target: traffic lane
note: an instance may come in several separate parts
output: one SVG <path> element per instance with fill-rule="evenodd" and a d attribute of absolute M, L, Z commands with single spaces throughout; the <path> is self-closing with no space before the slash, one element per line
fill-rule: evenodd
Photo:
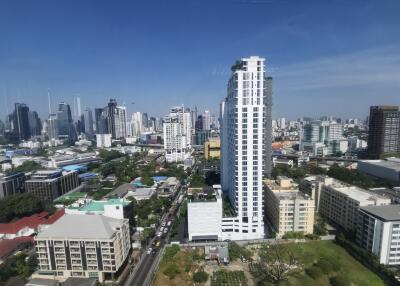
<path fill-rule="evenodd" d="M 154 254 L 149 254 L 144 257 L 144 260 L 140 267 L 137 271 L 135 276 L 133 278 L 133 282 L 129 285 L 136 286 L 143 286 L 146 279 L 149 274 L 149 272 L 151 269 L 155 259 L 156 255 Z"/>

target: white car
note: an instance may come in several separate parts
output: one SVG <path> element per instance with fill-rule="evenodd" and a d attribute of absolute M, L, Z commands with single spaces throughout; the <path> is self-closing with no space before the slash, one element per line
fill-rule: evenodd
<path fill-rule="evenodd" d="M 151 254 L 152 252 L 152 248 L 150 248 L 147 250 L 147 254 Z"/>

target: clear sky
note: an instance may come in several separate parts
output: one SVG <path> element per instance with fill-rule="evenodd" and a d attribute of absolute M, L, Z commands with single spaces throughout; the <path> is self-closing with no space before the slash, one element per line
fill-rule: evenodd
<path fill-rule="evenodd" d="M 166 115 L 169 106 L 183 104 L 217 112 L 219 103 L 224 97 L 231 64 L 238 58 L 254 55 L 266 56 L 268 74 L 274 77 L 274 117 L 281 116 L 292 118 L 303 116 L 333 115 L 347 117 L 366 117 L 369 105 L 380 104 L 400 104 L 400 0 L 384 1 L 256 0 L 206 1 L 199 0 L 173 1 L 149 1 L 27 0 L 0 0 L 0 115 L 2 120 L 15 101 L 27 103 L 32 110 L 37 110 L 42 118 L 48 115 L 47 90 L 51 92 L 53 109 L 61 99 L 72 104 L 73 97 L 80 96 L 83 107 L 103 107 L 109 98 L 116 98 L 119 104 L 126 103 L 129 112 L 140 111 L 156 115 Z"/>

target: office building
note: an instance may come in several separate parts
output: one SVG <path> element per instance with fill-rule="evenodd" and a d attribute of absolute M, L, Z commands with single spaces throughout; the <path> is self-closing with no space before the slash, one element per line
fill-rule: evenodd
<path fill-rule="evenodd" d="M 107 132 L 107 126 L 106 121 L 103 115 L 104 108 L 95 108 L 95 130 L 96 134 L 102 134 Z"/>
<path fill-rule="evenodd" d="M 390 198 L 384 197 L 365 190 L 358 187 L 349 185 L 334 179 L 332 183 L 328 185 L 324 185 L 322 188 L 319 209 L 320 214 L 334 223 L 338 225 L 347 231 L 356 231 L 357 227 L 359 208 L 367 206 L 377 206 L 388 205 L 391 203 Z"/>
<path fill-rule="evenodd" d="M 206 110 L 205 110 L 202 116 L 202 130 L 209 130 L 211 129 L 212 119 L 210 111 Z"/>
<path fill-rule="evenodd" d="M 204 144 L 204 156 L 206 160 L 214 158 L 219 159 L 221 155 L 221 147 L 220 138 L 218 137 L 211 137 L 213 138 L 209 138 Z"/>
<path fill-rule="evenodd" d="M 69 104 L 65 103 L 66 102 L 61 102 L 58 107 L 57 115 L 57 133 L 58 137 L 64 138 L 69 140 L 70 141 L 75 141 L 76 137 L 76 131 L 73 122 L 71 111 Z"/>
<path fill-rule="evenodd" d="M 52 201 L 79 186 L 79 180 L 78 173 L 75 171 L 49 170 L 41 170 L 33 173 L 29 179 L 25 181 L 25 188 L 26 192 L 31 193 L 40 200 L 53 202 Z"/>
<path fill-rule="evenodd" d="M 266 105 L 271 104 L 271 79 L 265 77 L 264 58 L 253 56 L 236 62 L 232 67 L 232 73 L 228 83 L 227 96 L 223 104 L 222 127 L 222 155 L 221 174 L 223 191 L 229 193 L 229 198 L 236 215 L 231 218 L 232 227 L 224 231 L 228 239 L 236 240 L 245 239 L 255 239 L 264 237 L 263 207 L 263 185 L 262 181 L 264 173 L 268 173 L 265 168 L 271 168 L 270 145 L 270 129 L 271 107 Z"/>
<path fill-rule="evenodd" d="M 124 106 L 117 106 L 115 110 L 116 112 L 114 116 L 115 136 L 116 139 L 122 139 L 126 137 L 127 137 L 127 126 L 126 107 Z"/>
<path fill-rule="evenodd" d="M 368 174 L 368 175 L 384 179 L 389 180 L 393 182 L 400 183 L 400 158 L 391 157 L 393 158 L 388 158 L 384 160 L 362 160 L 358 161 L 358 165 L 357 170 L 358 172 Z"/>
<path fill-rule="evenodd" d="M 141 113 L 140 112 L 136 112 L 132 114 L 131 126 L 132 132 L 132 136 L 137 137 L 139 137 L 144 131 L 143 121 L 143 117 Z"/>
<path fill-rule="evenodd" d="M 369 126 L 369 130 L 368 143 L 367 149 L 368 153 L 371 158 L 378 158 L 383 155 L 389 153 L 396 153 L 400 152 L 400 111 L 399 106 L 370 106 Z"/>
<path fill-rule="evenodd" d="M 20 103 L 15 103 L 15 108 L 13 113 L 9 115 L 10 130 L 11 132 L 10 137 L 16 139 L 20 141 L 23 140 L 28 140 L 31 136 L 31 131 L 29 121 L 29 108 L 26 104 Z"/>
<path fill-rule="evenodd" d="M 361 247 L 376 255 L 380 263 L 391 266 L 400 265 L 400 205 L 387 205 L 385 206 L 379 206 L 361 207 L 360 212 L 356 240 Z"/>
<path fill-rule="evenodd" d="M 86 135 L 88 139 L 92 139 L 94 135 L 93 122 L 93 117 L 92 110 L 88 108 L 86 108 L 83 115 L 84 119 L 83 121 L 84 123 L 84 132 Z"/>
<path fill-rule="evenodd" d="M 173 107 L 170 111 L 169 115 L 165 117 L 163 125 L 164 139 L 164 147 L 166 154 L 166 158 L 167 162 L 176 162 L 183 161 L 189 157 L 191 153 L 191 117 L 190 111 L 186 111 L 183 107 Z"/>
<path fill-rule="evenodd" d="M 24 173 L 20 172 L 21 173 L 15 173 L 11 175 L 7 176 L 0 176 L 0 199 L 15 195 L 15 194 L 19 194 L 24 192 L 25 188 L 25 182 L 27 178 L 27 177 Z"/>
<path fill-rule="evenodd" d="M 69 277 L 76 277 L 97 278 L 100 282 L 109 281 L 116 279 L 116 274 L 127 258 L 130 250 L 129 225 L 129 219 L 117 219 L 96 214 L 88 215 L 68 215 L 66 214 L 49 227 L 35 237 L 36 252 L 39 264 L 39 270 L 37 274 L 43 277 L 52 277 L 59 280 L 63 280 Z"/>
<path fill-rule="evenodd" d="M 31 136 L 38 136 L 41 134 L 42 128 L 42 124 L 37 112 L 35 111 L 29 111 L 28 115 L 28 119 L 29 123 L 30 131 Z"/>
<path fill-rule="evenodd" d="M 305 234 L 312 234 L 313 232 L 315 205 L 314 200 L 309 196 L 299 191 L 298 186 L 291 179 L 281 176 L 274 180 L 265 180 L 265 214 L 267 219 L 270 224 L 271 230 L 276 233 L 277 237 L 281 237 L 288 232 L 302 232 Z"/>

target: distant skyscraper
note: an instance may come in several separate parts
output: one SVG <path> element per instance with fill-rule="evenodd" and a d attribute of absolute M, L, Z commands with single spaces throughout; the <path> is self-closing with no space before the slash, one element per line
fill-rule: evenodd
<path fill-rule="evenodd" d="M 147 113 L 143 113 L 142 116 L 142 123 L 144 127 L 144 128 L 148 128 L 149 127 L 148 122 L 148 115 Z"/>
<path fill-rule="evenodd" d="M 18 140 L 28 140 L 31 136 L 31 132 L 29 122 L 29 108 L 26 104 L 20 103 L 15 103 L 15 109 L 13 114 L 12 115 L 12 129 L 13 133 L 17 135 Z"/>
<path fill-rule="evenodd" d="M 396 153 L 400 152 L 400 113 L 399 106 L 370 106 L 369 126 L 368 147 L 368 152 L 370 156 L 374 158 L 378 158 L 382 155 L 388 153 Z"/>
<path fill-rule="evenodd" d="M 132 135 L 136 137 L 139 137 L 142 132 L 144 131 L 144 127 L 142 121 L 143 118 L 141 113 L 140 112 L 136 112 L 132 114 L 132 119 L 131 123 L 132 131 Z"/>
<path fill-rule="evenodd" d="M 37 136 L 41 134 L 42 126 L 41 121 L 36 111 L 29 111 L 29 121 L 31 136 Z"/>
<path fill-rule="evenodd" d="M 76 134 L 75 129 L 73 123 L 72 115 L 70 107 L 70 105 L 62 101 L 59 105 L 57 113 L 58 135 L 59 136 L 67 138 L 71 141 L 74 141 L 76 138 Z"/>
<path fill-rule="evenodd" d="M 205 110 L 202 116 L 202 130 L 210 130 L 211 128 L 211 115 L 209 111 L 207 110 Z"/>
<path fill-rule="evenodd" d="M 91 109 L 87 108 L 86 108 L 84 112 L 84 131 L 87 137 L 91 139 L 92 139 L 94 134 L 93 125 L 93 117 Z"/>
<path fill-rule="evenodd" d="M 223 229 L 227 239 L 251 239 L 264 237 L 263 206 L 263 180 L 264 168 L 271 166 L 271 146 L 270 142 L 271 132 L 271 85 L 272 79 L 265 77 L 264 59 L 259 57 L 249 57 L 236 62 L 232 69 L 232 74 L 229 80 L 227 96 L 224 103 L 221 107 L 223 111 L 222 122 L 222 185 L 223 191 L 228 192 L 232 207 L 235 209 L 236 215 L 232 220 L 231 227 Z"/>
<path fill-rule="evenodd" d="M 122 139 L 127 137 L 127 124 L 126 107 L 124 106 L 117 106 L 115 110 L 114 120 L 115 138 L 118 139 Z"/>
<path fill-rule="evenodd" d="M 175 162 L 182 161 L 188 157 L 189 157 L 191 150 L 191 115 L 190 111 L 186 111 L 183 107 L 175 107 L 171 109 L 169 115 L 165 117 L 163 126 L 164 136 L 164 146 L 166 154 L 166 158 L 167 162 Z"/>
<path fill-rule="evenodd" d="M 104 108 L 95 108 L 95 130 L 97 134 L 104 134 L 107 132 L 106 121 L 103 115 Z"/>

